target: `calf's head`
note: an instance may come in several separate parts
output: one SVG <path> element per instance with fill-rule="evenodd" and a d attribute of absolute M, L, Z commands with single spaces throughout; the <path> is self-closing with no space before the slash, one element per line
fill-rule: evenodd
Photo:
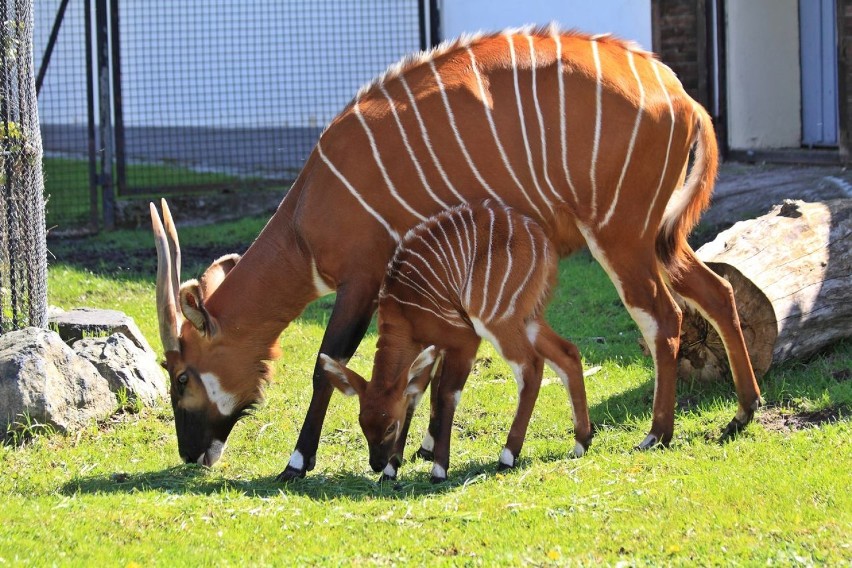
<path fill-rule="evenodd" d="M 239 261 L 239 255 L 229 255 L 216 260 L 198 280 L 191 280 L 180 285 L 180 249 L 176 230 L 167 205 L 163 199 L 163 222 L 152 203 L 150 207 L 158 260 L 156 292 L 160 334 L 165 354 L 165 366 L 170 378 L 170 394 L 174 415 L 180 456 L 188 463 L 193 461 L 210 467 L 221 457 L 227 438 L 236 422 L 261 400 L 269 374 L 268 361 L 277 356 L 277 345 L 254 345 L 249 330 L 239 333 L 226 329 L 215 315 L 206 309 L 205 302 Z"/>
<path fill-rule="evenodd" d="M 352 396 L 357 395 L 359 400 L 359 421 L 368 444 L 370 467 L 377 472 L 382 471 L 393 457 L 396 445 L 400 437 L 409 411 L 413 411 L 438 367 L 440 356 L 435 347 L 431 346 L 423 350 L 405 370 L 396 377 L 380 377 L 383 369 L 373 368 L 373 380 L 367 381 L 360 375 L 324 354 L 320 355 L 322 365 L 330 382 L 345 395 Z M 398 456 L 400 462 L 403 456 Z"/>

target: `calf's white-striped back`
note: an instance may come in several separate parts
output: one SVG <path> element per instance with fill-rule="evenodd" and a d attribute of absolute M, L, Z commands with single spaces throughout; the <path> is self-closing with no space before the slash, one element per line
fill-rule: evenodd
<path fill-rule="evenodd" d="M 433 479 L 439 481 L 446 477 L 449 455 L 449 434 L 453 415 L 482 337 L 488 339 L 507 360 L 518 384 L 519 402 L 509 436 L 500 458 L 500 467 L 512 467 L 520 451 L 540 385 L 544 361 L 551 365 L 563 380 L 573 405 L 576 443 L 573 454 L 582 455 L 589 446 L 591 436 L 579 353 L 574 345 L 558 336 L 543 319 L 541 314 L 555 280 L 558 256 L 542 229 L 533 220 L 511 209 L 492 202 L 477 206 L 458 206 L 426 220 L 405 235 L 388 267 L 379 298 L 379 342 L 370 383 L 327 356 L 321 358 L 333 384 L 346 394 L 360 396 L 360 422 L 368 442 L 372 468 L 394 478 L 402 456 L 408 421 L 428 382 L 432 379 L 432 417 L 426 439 L 430 447 L 420 448 L 434 459 Z M 438 370 L 434 364 L 446 354 L 447 358 Z"/>

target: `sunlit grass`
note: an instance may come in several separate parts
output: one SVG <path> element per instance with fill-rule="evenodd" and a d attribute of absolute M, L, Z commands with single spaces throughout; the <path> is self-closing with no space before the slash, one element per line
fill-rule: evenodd
<path fill-rule="evenodd" d="M 25 565 L 240 565 L 401 563 L 574 565 L 747 564 L 848 564 L 852 559 L 852 423 L 848 420 L 852 398 L 852 343 L 844 343 L 808 362 L 791 363 L 774 370 L 760 384 L 770 408 L 761 412 L 762 417 L 836 409 L 835 420 L 815 427 L 786 429 L 760 420 L 730 444 L 720 445 L 714 439 L 737 408 L 732 384 L 681 383 L 675 437 L 669 451 L 633 452 L 649 426 L 652 362 L 639 351 L 638 334 L 602 270 L 583 254 L 561 264 L 560 285 L 547 314 L 555 329 L 579 345 L 586 367 L 602 366 L 587 382 L 591 417 L 598 429 L 590 452 L 580 460 L 566 457 L 573 446 L 569 399 L 554 374 L 548 370 L 518 469 L 498 475 L 494 468 L 516 405 L 516 388 L 508 368 L 490 346 L 483 347 L 458 411 L 448 483 L 431 486 L 428 464 L 418 461 L 404 463 L 398 484 L 377 484 L 367 464 L 366 446 L 357 423 L 357 401 L 335 394 L 324 428 L 316 469 L 304 479 L 285 486 L 275 481 L 294 446 L 310 399 L 312 367 L 334 298 L 319 299 L 281 335 L 284 356 L 275 363 L 275 378 L 264 405 L 235 427 L 222 461 L 210 470 L 180 464 L 169 405 L 123 414 L 73 434 L 38 435 L 22 446 L 1 446 L 0 564 Z M 49 270 L 50 303 L 66 308 L 82 305 L 123 310 L 134 317 L 152 345 L 157 346 L 151 237 L 144 232 L 123 232 L 53 246 L 57 258 Z M 185 243 L 217 243 L 230 250 L 244 250 L 264 221 L 253 221 L 180 231 Z M 130 268 L 78 266 L 64 260 L 68 246 L 93 246 L 109 255 L 114 248 L 152 259 L 125 263 Z M 376 337 L 373 327 L 349 365 L 368 375 Z M 415 416 L 408 454 L 416 449 L 427 415 L 425 406 Z M 196 276 L 200 266 L 184 271 L 185 278 Z"/>

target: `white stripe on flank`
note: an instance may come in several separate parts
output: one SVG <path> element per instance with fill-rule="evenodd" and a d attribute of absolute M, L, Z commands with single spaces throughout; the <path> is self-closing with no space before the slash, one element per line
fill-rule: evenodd
<path fill-rule="evenodd" d="M 663 168 L 661 174 L 659 183 L 651 205 L 648 210 L 642 232 L 643 235 L 648 229 L 649 222 L 659 196 L 668 166 L 675 124 L 675 115 L 670 95 L 667 90 L 662 80 L 656 60 L 650 59 L 649 62 L 652 67 L 665 96 L 666 101 L 670 112 L 671 120 L 670 134 Z"/>
<path fill-rule="evenodd" d="M 591 159 L 590 177 L 591 191 L 591 216 L 592 220 L 596 217 L 597 203 L 596 165 L 598 156 L 601 133 L 602 111 L 602 74 L 597 42 L 593 39 L 591 44 L 596 73 L 596 103 L 595 128 Z"/>
<path fill-rule="evenodd" d="M 360 111 L 359 102 L 357 99 L 353 106 L 353 111 L 366 133 L 373 156 L 387 187 L 391 194 L 402 207 L 414 216 L 422 223 L 427 218 L 415 210 L 399 195 L 394 185 L 387 172 L 379 153 L 374 137 L 370 128 Z"/>
<path fill-rule="evenodd" d="M 417 172 L 418 178 L 426 191 L 432 199 L 444 209 L 448 209 L 450 206 L 439 198 L 433 191 L 426 178 L 418 159 L 415 155 L 396 109 L 395 103 L 387 91 L 383 83 L 379 83 L 378 87 L 388 102 L 393 116 L 396 123 L 405 147 L 412 162 Z"/>
<path fill-rule="evenodd" d="M 444 228 L 443 223 L 439 223 L 438 226 L 442 234 L 443 240 L 439 240 L 437 236 L 434 237 L 436 241 L 445 245 L 449 249 L 456 272 L 455 276 L 456 292 L 458 293 L 458 287 L 461 283 L 461 267 L 457 258 L 455 248 L 451 245 L 449 236 Z M 451 215 L 449 219 L 453 219 Z M 446 254 L 445 256 L 445 262 L 446 260 Z"/>
<path fill-rule="evenodd" d="M 418 123 L 423 141 L 429 153 L 433 163 L 446 186 L 461 203 L 466 203 L 464 197 L 458 192 L 450 181 L 446 173 L 437 157 L 433 148 L 425 125 L 413 94 L 408 85 L 403 75 L 399 75 L 399 79 L 401 84 L 406 92 Z"/>
<path fill-rule="evenodd" d="M 565 104 L 564 85 L 561 37 L 555 32 L 553 36 L 556 47 L 556 55 L 558 79 L 559 112 L 560 120 L 560 130 L 561 152 L 562 163 L 564 174 L 575 203 L 576 204 L 578 200 L 576 190 L 573 184 L 567 163 L 566 126 Z"/>
<path fill-rule="evenodd" d="M 473 271 L 473 265 L 476 261 L 477 253 L 477 235 L 476 224 L 474 220 L 472 211 L 468 209 L 470 221 L 464 225 L 469 226 L 472 230 L 472 235 L 471 240 L 472 246 L 468 249 L 471 251 L 470 258 L 470 264 L 468 267 L 468 277 L 465 284 L 466 292 L 464 303 L 464 305 L 470 306 L 472 289 L 471 284 L 471 278 Z"/>
<path fill-rule="evenodd" d="M 538 97 L 536 76 L 537 62 L 534 47 L 533 37 L 527 36 L 530 48 L 531 69 L 532 77 L 532 94 L 540 131 L 542 158 L 542 171 L 546 182 L 551 192 L 555 197 L 557 201 L 561 199 L 556 191 L 549 177 L 548 171 L 547 152 L 544 122 L 542 112 L 540 106 Z"/>
<path fill-rule="evenodd" d="M 494 234 L 495 214 L 493 209 L 489 208 L 488 210 L 490 222 L 489 221 L 488 249 L 486 257 L 486 270 L 484 280 L 482 283 L 482 298 L 477 316 L 482 317 L 487 308 L 487 302 L 489 295 L 490 276 L 492 263 L 492 248 L 494 240 Z M 466 306 L 469 312 L 473 306 Z"/>
<path fill-rule="evenodd" d="M 471 64 L 477 83 L 484 108 L 486 117 L 496 145 L 502 161 L 510 176 L 518 188 L 539 216 L 542 216 L 541 212 L 527 193 L 513 169 L 503 146 L 499 139 L 498 135 L 491 111 L 488 104 L 483 82 L 477 66 L 473 51 L 469 47 L 467 50 L 471 60 Z"/>
<path fill-rule="evenodd" d="M 433 61 L 429 60 L 429 64 L 437 83 L 446 113 L 448 117 L 450 125 L 462 153 L 476 179 L 489 194 L 492 197 L 499 203 L 503 203 L 502 199 L 484 179 L 475 165 L 462 139 L 456 123 L 455 118 L 449 103 L 449 100 L 439 73 Z"/>
<path fill-rule="evenodd" d="M 529 143 L 523 107 L 520 94 L 517 61 L 514 45 L 513 37 L 510 35 L 506 35 L 509 47 L 513 75 L 516 104 L 519 117 L 521 133 L 531 177 L 534 185 L 540 196 L 548 208 L 552 209 L 552 204 L 544 194 L 541 188 L 532 160 L 532 154 Z"/>
<path fill-rule="evenodd" d="M 520 286 L 518 286 L 511 298 L 508 306 L 501 319 L 507 318 L 514 314 L 515 310 L 515 304 L 520 294 L 525 291 L 530 279 L 538 264 L 536 241 L 530 229 L 530 225 L 531 221 L 528 219 L 524 219 L 524 226 L 528 234 L 532 256 L 530 263 L 530 267 L 525 277 Z"/>
<path fill-rule="evenodd" d="M 342 174 L 331 162 L 325 155 L 321 147 L 320 141 L 318 141 L 316 146 L 319 156 L 332 172 L 337 177 L 350 193 L 370 215 L 374 217 L 387 231 L 393 240 L 398 244 L 400 240 L 400 236 L 373 208 L 369 206 L 360 194 Z"/>
<path fill-rule="evenodd" d="M 620 190 L 630 163 L 636 140 L 640 124 L 643 116 L 645 95 L 644 88 L 635 66 L 633 52 L 626 51 L 630 68 L 637 82 L 640 97 L 639 101 L 639 105 L 626 156 L 611 205 L 598 227 L 600 228 L 608 224 L 612 217 L 620 195 Z"/>
<path fill-rule="evenodd" d="M 508 213 L 504 209 L 504 213 L 507 217 L 508 233 L 506 240 L 506 245 L 507 265 L 504 271 L 504 274 L 499 291 L 495 298 L 495 303 L 490 314 L 486 319 L 486 321 L 492 321 L 496 315 L 498 309 L 501 305 L 507 281 L 512 271 L 513 259 L 511 252 L 511 243 L 513 235 L 514 225 Z"/>
<path fill-rule="evenodd" d="M 410 302 L 403 300 L 392 294 L 388 293 L 387 297 L 391 298 L 395 301 L 401 304 L 411 306 L 433 314 L 433 315 L 455 327 L 467 328 L 468 326 L 463 323 L 458 323 L 449 319 L 443 315 L 436 312 L 419 304 Z"/>

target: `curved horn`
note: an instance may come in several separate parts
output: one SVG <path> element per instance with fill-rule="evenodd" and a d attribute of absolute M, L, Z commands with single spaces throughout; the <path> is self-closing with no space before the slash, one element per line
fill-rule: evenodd
<path fill-rule="evenodd" d="M 168 240 L 171 255 L 172 277 L 172 289 L 175 298 L 179 298 L 180 284 L 181 260 L 181 254 L 177 232 L 170 210 L 165 199 L 161 199 L 161 205 L 163 213 L 163 220 Z"/>
<path fill-rule="evenodd" d="M 169 240 L 173 241 L 177 248 L 177 242 L 176 235 L 167 235 L 154 204 L 150 202 L 150 210 L 157 254 L 158 262 L 156 285 L 156 300 L 161 341 L 165 352 L 173 351 L 180 352 L 179 333 L 179 317 L 177 309 L 175 290 L 175 283 L 178 279 L 176 272 L 172 267 L 175 259 L 179 262 L 179 249 L 176 256 L 171 250 Z M 174 226 L 168 209 L 164 201 L 164 217 L 168 226 L 174 231 Z"/>

